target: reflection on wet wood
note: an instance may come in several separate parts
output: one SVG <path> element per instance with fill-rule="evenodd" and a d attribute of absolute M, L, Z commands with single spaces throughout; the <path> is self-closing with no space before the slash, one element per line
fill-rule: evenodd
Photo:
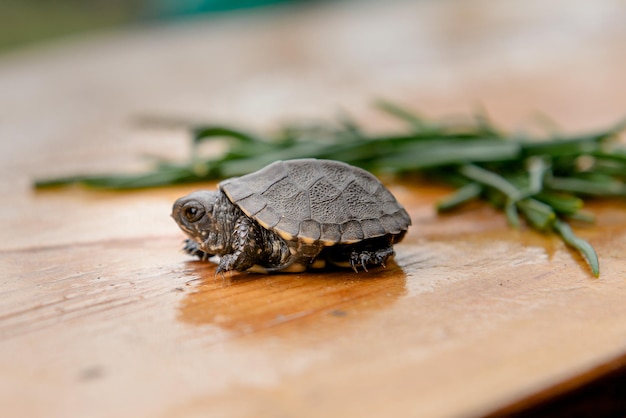
<path fill-rule="evenodd" d="M 289 274 L 276 275 L 238 274 L 228 277 L 214 276 L 215 267 L 195 266 L 202 276 L 194 292 L 190 294 L 181 302 L 179 320 L 194 325 L 212 324 L 239 334 L 257 331 L 261 329 L 272 328 L 307 317 L 307 324 L 317 326 L 328 318 L 343 318 L 349 315 L 365 315 L 368 310 L 377 310 L 393 302 L 406 293 L 406 280 L 402 269 L 392 262 L 386 269 L 378 269 L 369 273 L 351 274 L 344 272 Z M 385 295 L 378 298 L 374 305 L 369 304 L 373 295 Z"/>

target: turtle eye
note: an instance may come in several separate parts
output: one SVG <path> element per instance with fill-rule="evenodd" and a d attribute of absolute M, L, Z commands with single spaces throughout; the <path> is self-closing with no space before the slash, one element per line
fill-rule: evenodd
<path fill-rule="evenodd" d="M 188 202 L 182 209 L 182 214 L 188 223 L 192 223 L 197 221 L 201 219 L 205 214 L 205 210 L 203 206 L 196 202 Z"/>

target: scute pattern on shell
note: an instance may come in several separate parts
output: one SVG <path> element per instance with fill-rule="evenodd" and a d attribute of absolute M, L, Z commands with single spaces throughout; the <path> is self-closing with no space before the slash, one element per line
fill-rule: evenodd
<path fill-rule="evenodd" d="M 408 228 L 410 221 L 408 214 L 378 179 L 366 171 L 338 161 L 310 159 L 301 159 L 276 162 L 254 173 L 223 181 L 219 186 L 233 203 L 238 206 L 249 216 L 265 227 L 288 239 L 299 239 L 322 242 L 326 245 L 349 244 L 365 239 L 400 233 Z"/>

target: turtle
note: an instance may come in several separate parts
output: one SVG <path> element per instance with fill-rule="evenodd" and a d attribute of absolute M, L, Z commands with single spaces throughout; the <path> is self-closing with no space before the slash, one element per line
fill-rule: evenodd
<path fill-rule="evenodd" d="M 392 194 L 375 176 L 363 169 L 339 161 L 308 158 L 277 161 L 255 172 L 219 182 L 217 191 L 200 190 L 180 198 L 173 205 L 172 216 L 184 233 L 189 237 L 185 242 L 184 251 L 203 260 L 219 255 L 219 264 L 215 274 L 232 270 L 262 273 L 291 272 L 302 272 L 310 268 L 323 268 L 329 264 L 352 269 L 358 273 L 360 266 L 365 272 L 370 267 L 385 266 L 385 262 L 395 255 L 393 245 L 403 239 L 411 223 L 409 215 Z"/>

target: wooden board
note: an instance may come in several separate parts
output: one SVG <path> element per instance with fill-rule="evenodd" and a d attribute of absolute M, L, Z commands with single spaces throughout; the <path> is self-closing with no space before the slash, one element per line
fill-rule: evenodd
<path fill-rule="evenodd" d="M 375 130 L 390 126 L 363 105 L 376 93 L 404 100 L 438 115 L 470 107 L 470 101 L 481 99 L 502 125 L 513 126 L 538 107 L 572 129 L 587 129 L 619 119 L 626 108 L 626 87 L 623 83 L 624 49 L 623 6 L 594 5 L 595 21 L 578 14 L 570 2 L 526 2 L 510 14 L 502 6 L 486 7 L 483 1 L 472 1 L 461 7 L 454 2 L 401 2 L 382 5 L 352 3 L 191 23 L 177 27 L 140 29 L 0 57 L 1 172 L 0 309 L 0 411 L 10 417 L 401 416 L 442 417 L 481 416 L 524 400 L 548 397 L 624 363 L 626 352 L 626 202 L 597 201 L 588 208 L 600 219 L 594 227 L 577 226 L 576 232 L 594 245 L 601 257 L 601 278 L 593 279 L 583 259 L 556 238 L 527 230 L 510 231 L 501 214 L 479 204 L 447 216 L 437 216 L 432 204 L 451 190 L 427 183 L 387 183 L 410 213 L 414 224 L 390 267 L 366 274 L 349 272 L 262 276 L 243 274 L 216 276 L 213 264 L 194 261 L 179 251 L 183 236 L 169 216 L 173 200 L 205 184 L 131 192 L 98 192 L 73 188 L 34 192 L 29 183 L 36 176 L 141 169 L 143 152 L 181 158 L 186 152 L 184 132 L 176 129 L 142 128 L 133 123 L 142 114 L 225 121 L 267 128 L 293 117 L 317 118 L 332 115 L 336 102 L 346 106 Z"/>

